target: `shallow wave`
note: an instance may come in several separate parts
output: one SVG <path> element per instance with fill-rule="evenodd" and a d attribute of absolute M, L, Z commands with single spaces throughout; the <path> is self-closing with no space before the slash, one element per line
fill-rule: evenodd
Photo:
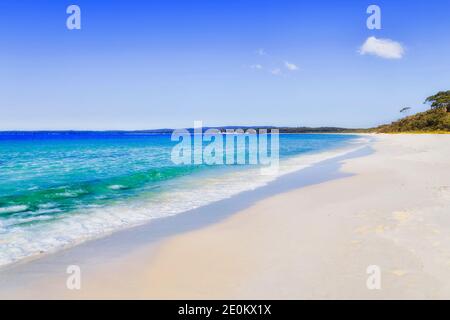
<path fill-rule="evenodd" d="M 111 185 L 107 187 L 112 190 L 119 190 L 127 188 L 125 187 L 127 186 L 119 185 Z"/>
<path fill-rule="evenodd" d="M 51 202 L 47 208 L 41 208 L 40 221 L 53 219 L 52 223 L 40 224 L 33 224 L 32 218 L 24 217 L 17 217 L 16 224 L 28 223 L 27 228 L 22 228 L 18 224 L 12 229 L 5 228 L 0 220 L 0 243 L 6 244 L 0 252 L 0 265 L 5 265 L 46 252 L 53 252 L 63 248 L 73 246 L 88 240 L 102 237 L 118 230 L 142 224 L 155 219 L 179 214 L 235 195 L 241 192 L 254 189 L 265 185 L 280 176 L 306 168 L 319 162 L 341 156 L 364 147 L 367 143 L 367 139 L 360 139 L 340 148 L 326 151 L 295 156 L 281 160 L 279 171 L 272 175 L 262 175 L 259 168 L 252 167 L 234 171 L 210 171 L 197 174 L 184 176 L 168 181 L 166 188 L 159 192 L 145 193 L 137 199 L 113 206 L 103 207 L 89 207 L 74 213 L 63 213 L 56 219 L 43 210 L 52 208 Z M 15 206 L 5 210 L 15 210 L 26 211 L 25 206 Z M 108 187 L 120 187 L 113 184 Z"/>
<path fill-rule="evenodd" d="M 0 210 L 0 214 L 7 214 L 16 213 L 20 212 L 27 211 L 29 207 L 26 205 L 12 205 L 14 206 L 1 207 Z"/>

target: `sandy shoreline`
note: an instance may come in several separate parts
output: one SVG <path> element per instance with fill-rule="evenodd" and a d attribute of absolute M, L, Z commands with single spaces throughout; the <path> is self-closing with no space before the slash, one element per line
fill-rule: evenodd
<path fill-rule="evenodd" d="M 95 259 L 96 253 L 92 248 L 91 258 L 82 269 L 82 290 L 70 291 L 65 288 L 66 270 L 53 269 L 44 261 L 31 278 L 26 266 L 20 272 L 13 272 L 14 277 L 26 279 L 16 285 L 10 276 L 0 276 L 0 298 L 194 298 L 298 299 L 389 298 L 450 298 L 450 157 L 450 137 L 446 135 L 379 135 L 373 144 L 374 154 L 342 160 L 341 176 L 316 184 L 276 193 L 241 208 L 236 208 L 237 213 L 199 227 L 189 228 L 154 242 L 131 249 L 119 246 L 107 259 Z M 371 264 L 381 268 L 381 290 L 368 290 L 366 269 Z M 59 258 L 60 266 L 71 263 L 74 254 Z"/>

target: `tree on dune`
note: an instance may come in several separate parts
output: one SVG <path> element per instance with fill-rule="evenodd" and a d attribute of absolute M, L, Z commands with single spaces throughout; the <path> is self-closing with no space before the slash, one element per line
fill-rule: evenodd
<path fill-rule="evenodd" d="M 412 108 L 410 107 L 405 107 L 401 109 L 400 112 L 401 113 L 406 113 Z"/>
<path fill-rule="evenodd" d="M 447 112 L 450 112 L 450 90 L 446 91 L 442 91 L 436 94 L 427 98 L 424 103 L 431 103 L 431 108 L 434 109 L 438 109 L 442 108 L 443 110 L 445 107 Z"/>

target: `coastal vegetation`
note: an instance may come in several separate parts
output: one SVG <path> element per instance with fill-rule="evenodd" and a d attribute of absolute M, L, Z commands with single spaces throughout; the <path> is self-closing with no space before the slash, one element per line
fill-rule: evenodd
<path fill-rule="evenodd" d="M 442 91 L 425 99 L 425 103 L 430 105 L 430 110 L 405 117 L 390 124 L 380 126 L 369 131 L 380 133 L 450 133 L 450 91 Z M 404 108 L 401 110 L 402 114 L 405 110 Z"/>

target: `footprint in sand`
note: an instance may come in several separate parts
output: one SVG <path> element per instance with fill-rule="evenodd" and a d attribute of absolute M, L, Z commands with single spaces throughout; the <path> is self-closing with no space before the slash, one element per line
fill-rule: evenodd
<path fill-rule="evenodd" d="M 450 186 L 441 186 L 437 188 L 436 189 L 438 194 L 441 198 L 445 199 L 449 199 L 450 197 Z"/>
<path fill-rule="evenodd" d="M 354 231 L 355 233 L 362 234 L 368 234 L 366 233 L 370 232 L 370 226 L 359 226 L 361 227 L 357 227 Z"/>
<path fill-rule="evenodd" d="M 410 213 L 402 211 L 395 211 L 397 212 L 393 212 L 393 216 L 396 221 L 400 222 L 404 222 L 410 219 Z"/>
<path fill-rule="evenodd" d="M 383 233 L 390 228 L 387 226 L 381 225 L 379 225 L 375 227 L 367 226 L 361 226 L 355 229 L 354 232 L 360 234 L 364 235 L 369 233 L 374 232 L 378 234 L 382 234 Z"/>
<path fill-rule="evenodd" d="M 384 233 L 387 228 L 388 227 L 386 227 L 383 225 L 378 225 L 375 229 L 375 233 L 379 233 L 378 234 Z"/>
<path fill-rule="evenodd" d="M 403 270 L 398 269 L 396 270 L 392 270 L 391 273 L 399 277 L 400 277 L 404 276 L 407 272 Z"/>
<path fill-rule="evenodd" d="M 432 243 L 433 248 L 434 247 L 436 247 L 440 246 L 440 242 L 438 241 L 436 241 Z"/>

